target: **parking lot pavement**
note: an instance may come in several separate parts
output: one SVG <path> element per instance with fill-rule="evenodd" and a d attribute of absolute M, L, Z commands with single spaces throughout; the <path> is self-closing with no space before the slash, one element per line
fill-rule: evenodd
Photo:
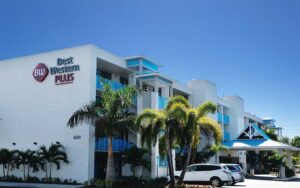
<path fill-rule="evenodd" d="M 293 188 L 300 188 L 300 179 L 298 179 L 291 181 L 283 181 L 265 180 L 247 179 L 244 181 L 246 182 L 238 183 L 234 186 L 225 186 L 223 187 L 229 188 L 233 188 L 233 187 L 237 188 L 239 187 L 256 188 Z"/>

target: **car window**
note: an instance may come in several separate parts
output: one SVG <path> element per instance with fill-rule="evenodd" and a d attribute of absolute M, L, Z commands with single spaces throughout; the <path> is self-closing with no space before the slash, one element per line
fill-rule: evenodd
<path fill-rule="evenodd" d="M 221 169 L 221 167 L 212 165 L 198 165 L 197 167 L 197 171 L 209 171 Z"/>
<path fill-rule="evenodd" d="M 209 166 L 209 169 L 212 170 L 217 170 L 222 168 L 219 166 Z"/>
<path fill-rule="evenodd" d="M 197 171 L 196 170 L 196 166 L 191 166 L 187 168 L 187 172 Z"/>
<path fill-rule="evenodd" d="M 230 170 L 231 171 L 236 171 L 237 169 L 233 166 L 227 166 Z"/>
<path fill-rule="evenodd" d="M 206 171 L 206 165 L 197 165 L 196 171 Z"/>

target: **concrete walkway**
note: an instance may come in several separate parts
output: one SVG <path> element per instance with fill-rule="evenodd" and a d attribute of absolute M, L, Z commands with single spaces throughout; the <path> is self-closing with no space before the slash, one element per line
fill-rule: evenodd
<path fill-rule="evenodd" d="M 22 183 L 6 182 L 0 182 L 0 188 L 7 188 L 11 187 L 24 188 L 81 188 L 84 186 L 80 185 L 70 185 L 54 184 L 46 184 L 30 183 Z"/>
<path fill-rule="evenodd" d="M 293 177 L 287 178 L 282 179 L 276 176 L 277 175 L 269 174 L 256 174 L 258 175 L 251 176 L 247 176 L 247 179 L 262 180 L 277 181 L 289 181 L 298 180 L 299 182 L 299 174 L 297 174 Z"/>

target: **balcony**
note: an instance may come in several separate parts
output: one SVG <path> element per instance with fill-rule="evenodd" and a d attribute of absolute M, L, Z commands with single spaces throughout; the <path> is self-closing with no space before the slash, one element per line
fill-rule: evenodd
<path fill-rule="evenodd" d="M 166 97 L 159 96 L 158 99 L 158 108 L 160 109 L 164 109 L 165 108 L 167 104 L 169 99 Z"/>
<path fill-rule="evenodd" d="M 104 88 L 104 83 L 108 83 L 112 88 L 113 90 L 117 90 L 121 89 L 125 87 L 126 86 L 118 82 L 107 79 L 104 78 L 99 76 L 98 74 L 96 77 L 96 87 L 98 90 L 102 90 L 104 89 L 103 86 Z"/>
<path fill-rule="evenodd" d="M 224 132 L 224 140 L 226 141 L 230 140 L 230 133 L 225 131 Z"/>
<path fill-rule="evenodd" d="M 217 119 L 219 123 L 223 123 L 225 125 L 229 125 L 230 123 L 230 117 L 227 115 L 223 114 L 223 117 L 221 113 L 217 113 Z"/>
<path fill-rule="evenodd" d="M 222 114 L 221 113 L 217 113 L 217 118 L 219 123 L 222 123 L 223 117 L 222 119 Z"/>
<path fill-rule="evenodd" d="M 230 117 L 229 116 L 224 114 L 223 117 L 223 121 L 224 125 L 228 125 L 230 122 Z"/>
<path fill-rule="evenodd" d="M 113 148 L 113 152 L 121 152 L 127 149 L 129 149 L 134 145 L 126 141 L 121 139 L 117 139 L 113 138 L 112 144 Z M 95 142 L 95 151 L 99 151 L 106 152 L 108 151 L 108 138 L 106 137 L 104 138 L 97 138 Z"/>

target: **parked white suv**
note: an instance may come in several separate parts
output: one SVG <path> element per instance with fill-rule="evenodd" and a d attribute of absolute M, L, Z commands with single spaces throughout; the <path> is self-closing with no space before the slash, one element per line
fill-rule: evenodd
<path fill-rule="evenodd" d="M 210 164 L 195 164 L 188 166 L 186 173 L 185 172 L 184 182 L 189 183 L 203 183 L 207 184 L 208 183 L 215 187 L 220 187 L 226 183 L 227 184 L 231 184 L 232 180 L 231 174 L 229 170 L 227 168 L 220 165 Z M 181 171 L 174 171 L 175 179 L 177 179 L 180 177 Z"/>

